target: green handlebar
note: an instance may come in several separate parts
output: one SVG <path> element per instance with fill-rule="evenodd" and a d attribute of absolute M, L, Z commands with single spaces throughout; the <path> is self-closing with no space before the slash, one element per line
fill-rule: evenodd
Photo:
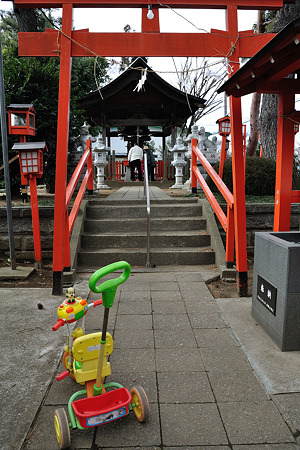
<path fill-rule="evenodd" d="M 113 305 L 116 292 L 119 285 L 125 282 L 128 278 L 131 272 L 131 266 L 125 261 L 120 261 L 106 266 L 96 271 L 91 277 L 89 281 L 89 287 L 93 292 L 98 293 L 102 293 L 102 301 L 105 308 L 109 308 Z M 96 287 L 96 283 L 104 276 L 114 272 L 121 269 L 125 269 L 124 270 L 121 276 L 117 278 L 105 281 L 100 285 Z"/>

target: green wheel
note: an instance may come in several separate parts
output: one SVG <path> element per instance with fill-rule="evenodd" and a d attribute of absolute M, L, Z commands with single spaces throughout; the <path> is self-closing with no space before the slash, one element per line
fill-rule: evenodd
<path fill-rule="evenodd" d="M 138 421 L 142 423 L 147 421 L 149 418 L 150 412 L 150 408 L 148 399 L 146 394 L 144 390 L 141 386 L 136 386 L 131 389 L 130 394 L 131 392 L 132 399 L 131 403 L 136 406 L 133 406 L 133 411 Z"/>
<path fill-rule="evenodd" d="M 55 410 L 54 417 L 54 423 L 56 434 L 57 440 L 60 447 L 60 449 L 67 449 L 70 447 L 71 441 L 69 424 L 65 410 L 62 408 L 60 408 Z"/>

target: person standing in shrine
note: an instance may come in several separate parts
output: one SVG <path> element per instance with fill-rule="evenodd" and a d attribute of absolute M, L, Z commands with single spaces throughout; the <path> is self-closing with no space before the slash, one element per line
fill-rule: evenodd
<path fill-rule="evenodd" d="M 135 145 L 134 146 L 130 148 L 128 155 L 128 161 L 130 166 L 131 172 L 131 181 L 135 181 L 135 168 L 137 168 L 138 174 L 138 180 L 142 182 L 143 178 L 142 175 L 141 162 L 143 158 L 143 149 L 140 147 L 135 143 Z"/>
<path fill-rule="evenodd" d="M 156 165 L 154 156 L 151 149 L 146 145 L 143 148 L 144 151 L 147 155 L 147 163 L 148 173 L 148 177 L 150 180 L 151 181 L 155 181 L 154 171 Z"/>

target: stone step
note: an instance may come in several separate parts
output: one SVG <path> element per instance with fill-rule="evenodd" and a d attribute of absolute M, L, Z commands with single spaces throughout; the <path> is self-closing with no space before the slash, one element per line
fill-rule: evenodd
<path fill-rule="evenodd" d="M 147 216 L 146 206 L 140 205 L 125 205 L 113 206 L 109 204 L 104 206 L 90 205 L 86 206 L 86 217 L 89 219 L 99 219 L 114 218 L 118 219 L 131 218 L 142 218 Z M 151 206 L 151 218 L 181 217 L 197 216 L 198 217 L 202 215 L 202 207 L 198 204 L 193 204 L 189 205 L 185 204 L 177 204 L 179 203 L 172 204 L 166 203 L 168 204 L 154 205 Z"/>
<path fill-rule="evenodd" d="M 104 233 L 108 231 L 113 232 L 121 232 L 128 229 L 131 232 L 144 232 L 147 228 L 147 217 L 141 218 L 103 219 L 99 220 L 93 219 L 94 220 L 86 219 L 84 223 L 84 233 Z M 206 229 L 206 220 L 201 217 L 179 217 L 169 218 L 171 217 L 163 218 L 164 217 L 154 218 L 151 216 L 150 224 L 151 232 L 156 231 L 178 231 L 178 237 L 181 231 L 189 231 L 193 230 L 197 231 Z"/>
<path fill-rule="evenodd" d="M 81 247 L 85 249 L 96 248 L 100 249 L 106 247 L 113 248 L 136 247 L 140 248 L 147 245 L 147 236 L 146 232 L 134 232 L 108 233 L 107 232 L 96 234 L 83 234 L 81 238 Z M 205 247 L 210 245 L 210 236 L 206 231 L 202 230 L 203 231 L 182 231 L 178 232 L 179 231 L 157 232 L 152 232 L 150 235 L 150 248 L 171 247 Z"/>
<path fill-rule="evenodd" d="M 106 265 L 117 261 L 124 260 L 133 266 L 146 266 L 147 252 L 146 248 L 125 248 L 121 249 L 105 248 L 100 250 L 91 249 L 80 250 L 77 255 L 78 261 L 78 272 L 87 268 L 96 270 Z M 155 248 L 150 250 L 150 260 L 151 264 L 156 266 L 171 265 L 209 265 L 215 263 L 215 254 L 209 246 L 200 250 L 198 248 L 180 247 L 176 248 Z"/>
<path fill-rule="evenodd" d="M 151 198 L 150 202 L 152 208 L 152 205 L 165 205 L 165 204 L 169 205 L 178 204 L 180 205 L 185 204 L 189 205 L 198 203 L 198 199 L 195 197 L 173 197 L 175 198 L 170 197 L 169 199 L 165 199 Z M 103 206 L 108 204 L 112 206 L 117 206 L 119 205 L 124 206 L 124 200 L 120 199 L 111 200 L 108 196 L 107 198 L 101 198 L 93 199 L 89 201 L 89 205 L 94 206 Z M 146 199 L 134 199 L 129 203 L 132 205 L 146 205 Z"/>

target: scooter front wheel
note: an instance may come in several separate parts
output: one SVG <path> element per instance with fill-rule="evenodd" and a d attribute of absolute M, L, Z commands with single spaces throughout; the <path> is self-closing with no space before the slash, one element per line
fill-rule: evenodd
<path fill-rule="evenodd" d="M 134 404 L 133 409 L 134 414 L 138 421 L 142 423 L 147 421 L 149 418 L 150 412 L 150 408 L 148 399 L 146 394 L 144 390 L 141 386 L 136 386 L 132 388 L 130 392 L 132 397 L 132 404 Z"/>
<path fill-rule="evenodd" d="M 54 417 L 54 423 L 56 434 L 57 440 L 60 447 L 60 449 L 67 449 L 70 447 L 71 441 L 70 430 L 68 421 L 66 413 L 64 409 L 60 408 L 55 410 Z"/>

